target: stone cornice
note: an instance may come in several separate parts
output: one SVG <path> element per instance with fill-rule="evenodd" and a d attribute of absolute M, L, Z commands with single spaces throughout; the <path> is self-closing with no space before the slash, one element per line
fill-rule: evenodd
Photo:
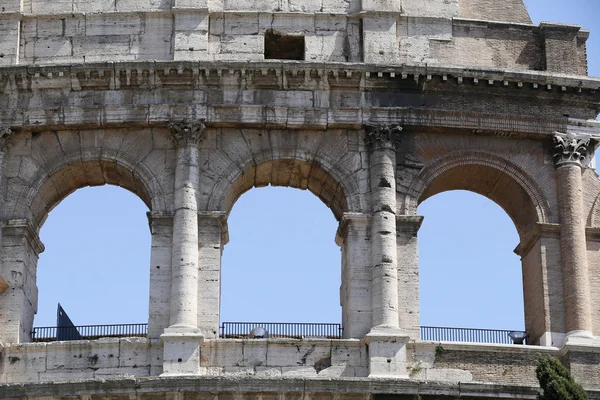
<path fill-rule="evenodd" d="M 206 116 L 213 128 L 224 127 L 288 129 L 362 129 L 364 125 L 377 121 L 383 124 L 392 124 L 401 120 L 403 126 L 412 130 L 422 127 L 430 130 L 434 129 L 500 137 L 515 137 L 548 138 L 557 130 L 566 130 L 568 126 L 567 118 L 548 118 L 513 115 L 493 114 L 447 110 L 415 109 L 391 107 L 387 108 L 367 107 L 359 108 L 325 109 L 301 107 L 282 107 L 262 105 L 235 104 L 211 105 L 191 105 L 187 106 L 163 104 L 140 106 L 96 107 L 87 114 L 81 111 L 86 109 L 65 107 L 51 110 L 57 114 L 57 119 L 47 118 L 47 109 L 28 109 L 28 113 L 14 113 L 11 123 L 19 131 L 37 131 L 41 130 L 103 128 L 122 127 L 125 122 L 130 126 L 164 126 L 169 122 L 170 114 L 189 111 L 190 116 L 199 112 Z M 103 119 L 99 122 L 95 113 L 103 114 Z M 123 120 L 123 114 L 127 114 L 127 121 Z"/>
<path fill-rule="evenodd" d="M 528 70 L 520 71 L 480 67 L 416 65 L 397 65 L 393 66 L 361 63 L 314 63 L 302 61 L 279 61 L 245 62 L 228 61 L 224 62 L 208 61 L 195 62 L 191 61 L 165 61 L 113 62 L 81 64 L 31 65 L 19 65 L 0 67 L 0 77 L 28 77 L 42 79 L 64 80 L 60 87 L 70 87 L 70 78 L 81 72 L 86 77 L 98 77 L 103 78 L 110 74 L 112 80 L 123 73 L 145 72 L 152 75 L 183 75 L 185 71 L 190 71 L 190 75 L 197 77 L 201 75 L 208 76 L 213 70 L 217 75 L 239 73 L 243 75 L 256 74 L 267 75 L 270 71 L 279 76 L 286 74 L 294 75 L 300 71 L 318 74 L 320 76 L 346 77 L 360 74 L 368 78 L 423 79 L 427 81 L 438 78 L 445 82 L 457 84 L 469 84 L 480 85 L 486 91 L 507 86 L 514 86 L 521 89 L 551 90 L 556 88 L 561 92 L 582 93 L 590 90 L 595 91 L 600 90 L 600 78 L 577 75 L 568 75 L 549 72 Z"/>
<path fill-rule="evenodd" d="M 80 91 L 127 90 L 179 90 L 208 91 L 216 87 L 223 89 L 242 85 L 248 90 L 322 90 L 364 91 L 368 85 L 386 87 L 391 83 L 404 80 L 417 80 L 416 86 L 425 92 L 431 81 L 451 92 L 461 85 L 471 85 L 470 96 L 476 97 L 480 89 L 488 97 L 491 91 L 509 91 L 513 94 L 531 92 L 530 96 L 537 96 L 538 91 L 548 102 L 556 93 L 556 99 L 571 105 L 590 107 L 600 102 L 600 79 L 570 76 L 562 76 L 532 71 L 524 72 L 410 65 L 393 67 L 348 63 L 268 62 L 241 63 L 231 62 L 190 62 L 158 61 L 42 66 L 24 66 L 0 67 L 0 82 L 6 82 L 6 86 L 0 86 L 0 93 L 15 97 L 20 90 L 35 91 L 46 89 L 65 90 L 68 96 L 78 97 Z M 210 122 L 210 127 L 231 126 L 254 128 L 270 127 L 280 129 L 360 129 L 365 123 L 382 124 L 400 123 L 405 127 L 419 127 L 466 130 L 473 133 L 504 137 L 520 136 L 545 137 L 556 131 L 567 131 L 568 117 L 549 117 L 529 115 L 511 115 L 451 110 L 402 107 L 374 107 L 368 102 L 354 107 L 334 108 L 300 104 L 262 105 L 244 103 L 218 104 L 202 101 L 192 104 L 171 104 L 168 97 L 157 96 L 152 103 L 116 104 L 100 104 L 44 108 L 28 107 L 26 114 L 15 108 L 0 110 L 0 120 L 18 130 L 65 129 L 76 127 L 120 126 L 124 123 L 131 125 L 163 125 L 175 115 L 182 119 L 204 114 Z M 317 82 L 321 89 L 313 88 Z"/>

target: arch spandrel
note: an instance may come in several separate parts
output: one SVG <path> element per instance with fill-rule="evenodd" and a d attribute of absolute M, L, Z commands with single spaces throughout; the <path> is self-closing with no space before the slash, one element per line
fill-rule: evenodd
<path fill-rule="evenodd" d="M 50 211 L 63 199 L 74 191 L 82 187 L 109 184 L 122 187 L 137 195 L 151 210 L 166 211 L 170 192 L 163 190 L 165 183 L 165 174 L 159 175 L 168 163 L 167 150 L 152 150 L 152 137 L 144 134 L 142 138 L 134 138 L 135 131 L 117 130 L 113 132 L 96 130 L 95 131 L 72 133 L 61 136 L 53 132 L 47 132 L 13 138 L 18 142 L 30 142 L 28 152 L 7 152 L 5 165 L 16 165 L 20 167 L 11 177 L 11 171 L 4 171 L 7 190 L 11 194 L 4 208 L 3 219 L 26 218 L 39 228 Z M 149 143 L 141 145 L 147 138 Z M 25 148 L 16 143 L 18 148 Z"/>

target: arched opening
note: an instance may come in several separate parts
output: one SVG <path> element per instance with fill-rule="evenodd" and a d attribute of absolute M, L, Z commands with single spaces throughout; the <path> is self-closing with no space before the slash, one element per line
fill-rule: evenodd
<path fill-rule="evenodd" d="M 45 251 L 40 256 L 37 269 L 37 279 L 39 291 L 38 310 L 34 323 L 35 327 L 47 327 L 56 326 L 56 311 L 57 303 L 61 304 L 75 325 L 97 325 L 146 323 L 148 319 L 150 236 L 146 214 L 148 208 L 139 197 L 127 190 L 114 186 L 106 185 L 98 187 L 88 187 L 77 190 L 62 200 L 49 214 L 40 232 L 40 237 L 45 246 Z"/>
<path fill-rule="evenodd" d="M 268 160 L 246 169 L 230 185 L 215 189 L 210 203 L 228 213 L 229 243 L 223 252 L 220 319 L 222 334 L 227 337 L 249 333 L 252 325 L 238 325 L 229 330 L 227 322 L 319 323 L 319 326 L 293 325 L 280 326 L 270 325 L 270 329 L 277 329 L 279 334 L 287 336 L 318 336 L 337 337 L 342 335 L 341 326 L 343 301 L 340 297 L 341 265 L 340 248 L 334 243 L 340 217 L 349 209 L 347 192 L 356 193 L 343 186 L 345 181 L 336 174 L 335 169 L 325 167 L 316 161 L 307 162 L 295 159 Z"/>
<path fill-rule="evenodd" d="M 427 326 L 508 330 L 524 330 L 524 314 L 523 287 L 520 258 L 513 251 L 519 241 L 519 236 L 512 221 L 501 207 L 483 196 L 470 192 L 457 190 L 437 194 L 420 204 L 418 212 L 425 217 L 419 233 L 421 324 Z"/>
<path fill-rule="evenodd" d="M 44 256 L 44 247 L 39 239 L 39 232 L 50 212 L 64 200 L 72 193 L 81 188 L 86 188 L 82 193 L 88 190 L 112 190 L 106 187 L 89 189 L 85 187 L 113 185 L 126 189 L 128 195 L 137 198 L 139 212 L 128 212 L 143 220 L 142 226 L 145 231 L 144 235 L 148 235 L 148 224 L 145 213 L 147 209 L 165 210 L 163 192 L 153 174 L 141 164 L 132 162 L 125 154 L 114 154 L 109 151 L 87 152 L 83 160 L 79 154 L 57 159 L 36 172 L 28 183 L 27 190 L 20 190 L 20 195 L 5 210 L 10 222 L 3 230 L 4 238 L 10 238 L 13 244 L 10 252 L 15 256 L 4 260 L 3 267 L 19 276 L 25 277 L 14 298 L 13 325 L 4 328 L 9 342 L 38 341 L 51 341 L 57 338 L 57 330 L 47 330 L 42 333 L 32 330 L 35 315 L 40 308 L 40 315 L 45 315 L 44 308 L 48 303 L 53 310 L 48 316 L 36 319 L 36 325 L 52 322 L 50 326 L 56 326 L 56 302 L 38 298 L 38 291 L 44 291 L 42 280 L 44 271 L 38 273 L 38 256 L 49 258 L 48 253 Z M 92 292 L 105 293 L 107 297 L 115 295 L 115 281 L 124 281 L 122 270 L 110 273 L 104 264 L 100 270 L 103 276 L 113 277 L 114 281 L 102 285 L 97 278 L 90 284 L 74 283 L 75 278 L 90 270 L 89 265 L 96 256 L 81 254 L 77 264 L 78 269 L 69 275 L 63 276 L 63 280 L 74 287 L 87 286 L 86 297 Z M 42 239 L 46 239 L 48 252 L 52 251 L 48 246 L 56 238 L 67 244 L 49 270 L 50 274 L 57 273 L 63 263 L 61 259 L 77 253 L 77 247 L 64 235 L 76 229 L 69 226 L 61 232 L 49 234 L 42 230 Z M 88 216 L 94 215 L 106 202 L 103 196 L 94 195 L 91 199 L 85 201 L 85 210 Z M 91 313 L 87 308 L 85 321 L 94 315 L 94 323 L 106 324 L 97 313 Z M 135 336 L 145 336 L 147 324 L 135 326 Z M 114 237 L 116 231 L 122 231 L 119 220 L 114 220 L 111 233 L 105 233 Z M 76 324 L 85 324 L 82 319 L 77 320 L 77 313 L 67 309 Z M 99 232 L 98 223 L 88 223 L 87 230 Z M 112 210 L 123 210 L 123 200 L 118 200 Z M 146 309 L 142 322 L 146 321 L 149 315 L 147 306 L 141 305 Z M 130 309 L 126 302 L 115 310 Z M 132 235 L 121 239 L 125 244 L 132 240 Z M 145 256 L 147 260 L 150 247 L 146 244 Z M 122 268 L 128 267 L 119 259 L 118 265 Z M 141 279 L 148 282 L 147 271 Z M 110 331 L 99 336 L 111 336 Z M 120 336 L 132 336 L 121 331 Z M 72 199 L 76 199 L 81 195 L 77 192 Z M 142 302 L 148 298 L 147 289 Z M 107 253 L 114 252 L 110 249 L 104 248 Z M 39 267 L 45 269 L 43 260 Z M 110 219 L 110 214 L 101 221 Z M 90 236 L 89 232 L 80 236 Z M 64 204 L 71 203 L 69 198 Z M 116 321 L 114 316 L 109 321 Z M 100 335 L 93 333 L 94 338 Z M 17 189 L 9 187 L 9 191 Z"/>
<path fill-rule="evenodd" d="M 341 319 L 339 292 L 340 282 L 340 250 L 333 240 L 338 224 L 330 210 L 311 193 L 290 188 L 268 187 L 251 190 L 241 196 L 233 208 L 228 220 L 230 240 L 223 254 L 222 271 L 221 322 L 243 321 L 248 322 L 280 322 L 284 323 L 299 322 L 339 323 Z"/>

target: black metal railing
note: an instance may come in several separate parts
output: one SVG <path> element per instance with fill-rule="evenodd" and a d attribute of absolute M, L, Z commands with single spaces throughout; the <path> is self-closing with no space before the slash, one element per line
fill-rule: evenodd
<path fill-rule="evenodd" d="M 525 334 L 525 332 L 519 331 L 486 329 L 466 328 L 434 327 L 428 326 L 420 326 L 420 339 L 428 341 L 439 341 L 477 343 L 504 344 L 513 344 L 513 341 L 509 335 L 512 332 Z"/>
<path fill-rule="evenodd" d="M 270 338 L 291 338 L 298 339 L 314 337 L 318 338 L 341 339 L 343 330 L 342 325 L 338 323 L 284 323 L 262 322 L 223 322 L 220 328 L 220 338 L 248 338 L 250 333 L 254 328 L 261 327 L 267 330 Z M 32 342 L 48 342 L 62 340 L 92 340 L 101 338 L 140 337 L 147 337 L 148 323 L 140 324 L 87 325 L 70 327 L 34 327 L 31 336 Z M 459 328 L 420 326 L 420 339 L 427 341 L 504 344 L 512 344 L 511 333 L 525 333 L 520 331 L 469 328 Z"/>
<path fill-rule="evenodd" d="M 60 340 L 92 340 L 102 338 L 139 337 L 146 337 L 148 328 L 148 323 L 141 323 L 139 324 L 124 324 L 102 325 L 88 325 L 68 327 L 34 327 L 31 333 L 31 338 L 33 342 L 48 342 Z"/>
<path fill-rule="evenodd" d="M 269 323 L 247 322 L 223 322 L 220 328 L 220 338 L 248 338 L 250 333 L 254 328 L 261 327 L 267 330 L 270 338 L 293 338 L 298 339 L 310 337 L 320 338 L 339 339 L 342 337 L 343 327 L 338 323 Z"/>

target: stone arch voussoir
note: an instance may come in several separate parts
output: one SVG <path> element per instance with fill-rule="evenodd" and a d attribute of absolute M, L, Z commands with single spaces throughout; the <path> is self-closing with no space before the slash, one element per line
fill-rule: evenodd
<path fill-rule="evenodd" d="M 164 192 L 158 180 L 150 170 L 138 160 L 117 151 L 104 148 L 74 152 L 57 157 L 41 167 L 28 189 L 21 194 L 15 205 L 12 217 L 17 218 L 25 216 L 30 216 L 34 225 L 39 227 L 44 221 L 48 213 L 61 201 L 68 195 L 77 189 L 88 186 L 100 186 L 106 184 L 110 184 L 122 187 L 136 194 L 152 211 L 163 211 L 167 209 Z M 44 194 L 46 188 L 50 188 L 55 178 L 69 169 L 80 169 L 77 171 L 85 176 L 76 181 L 69 182 L 61 181 L 66 184 L 59 189 L 51 188 L 52 195 Z M 34 204 L 42 204 L 43 208 L 39 206 L 35 207 Z"/>
<path fill-rule="evenodd" d="M 359 193 L 358 185 L 351 179 L 351 174 L 331 161 L 324 155 L 299 149 L 280 149 L 275 153 L 271 150 L 264 151 L 234 162 L 218 176 L 208 199 L 207 210 L 221 210 L 229 213 L 238 198 L 250 188 L 270 184 L 274 186 L 286 186 L 301 189 L 308 189 L 318 197 L 331 209 L 338 221 L 344 212 L 356 212 L 361 211 L 360 196 L 355 195 Z M 281 174 L 279 180 L 271 175 L 271 179 L 262 178 L 257 182 L 257 169 L 263 168 L 269 162 L 274 171 L 277 168 L 287 168 L 289 173 L 289 181 L 285 182 L 288 176 L 284 170 Z M 315 185 L 311 186 L 311 179 L 315 181 L 322 179 L 327 190 L 331 189 L 328 193 L 320 192 L 316 193 Z M 300 177 L 294 175 L 295 170 L 301 174 L 309 173 Z"/>
<path fill-rule="evenodd" d="M 530 221 L 522 221 L 509 211 L 507 204 L 490 197 L 489 193 L 481 193 L 468 186 L 463 187 L 459 185 L 445 190 L 459 189 L 473 191 L 489 198 L 497 203 L 504 209 L 515 224 L 520 235 L 525 234 L 532 223 L 548 223 L 551 218 L 551 211 L 549 203 L 541 189 L 532 177 L 508 159 L 493 154 L 482 152 L 462 151 L 445 155 L 428 163 L 415 178 L 411 184 L 404 200 L 402 212 L 408 215 L 414 215 L 420 202 L 438 193 L 427 193 L 427 191 L 436 180 L 443 179 L 448 172 L 460 167 L 481 167 L 481 173 L 485 174 L 488 170 L 494 170 L 524 192 L 535 214 Z"/>

